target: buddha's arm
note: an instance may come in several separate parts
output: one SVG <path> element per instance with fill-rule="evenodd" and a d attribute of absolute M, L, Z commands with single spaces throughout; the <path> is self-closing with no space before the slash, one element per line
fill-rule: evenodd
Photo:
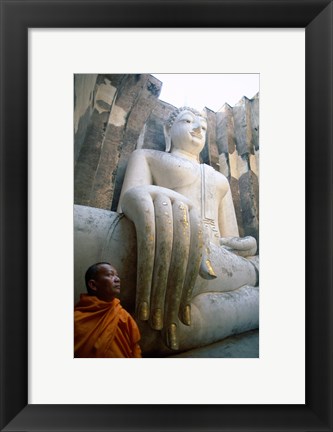
<path fill-rule="evenodd" d="M 178 315 L 184 324 L 190 325 L 190 302 L 195 281 L 200 267 L 203 245 L 201 221 L 197 211 L 186 197 L 172 190 L 152 184 L 152 177 L 146 155 L 144 151 L 140 150 L 133 153 L 129 161 L 120 199 L 118 210 L 123 212 L 134 223 L 136 228 L 138 253 L 136 301 L 136 316 L 142 320 L 149 320 L 151 327 L 157 330 L 164 329 L 168 344 L 172 348 L 177 348 L 177 331 Z"/>
<path fill-rule="evenodd" d="M 222 237 L 238 237 L 239 233 L 235 211 L 231 193 L 229 185 L 228 190 L 222 199 L 219 206 L 219 227 L 220 233 Z"/>
<path fill-rule="evenodd" d="M 153 181 L 152 180 L 152 176 L 148 161 L 145 152 L 141 150 L 135 150 L 131 155 L 129 159 L 124 180 L 117 210 L 118 212 L 122 212 L 122 202 L 124 194 L 130 189 L 142 185 L 151 185 Z"/>
<path fill-rule="evenodd" d="M 124 214 L 136 225 L 138 260 L 137 265 L 136 316 L 143 321 L 149 320 L 151 327 L 157 330 L 164 330 L 168 345 L 171 349 L 177 349 L 178 344 L 177 337 L 178 315 L 184 324 L 190 325 L 190 303 L 193 287 L 198 274 L 201 261 L 203 244 L 201 221 L 197 211 L 193 207 L 190 201 L 182 195 L 172 190 L 154 185 L 142 185 L 128 189 L 123 195 L 122 206 Z"/>
<path fill-rule="evenodd" d="M 220 204 L 219 219 L 219 227 L 221 235 L 220 244 L 235 253 L 244 257 L 255 255 L 257 248 L 257 243 L 254 237 L 249 236 L 242 238 L 239 237 L 239 232 L 232 197 L 231 192 L 229 187 L 227 192 Z"/>

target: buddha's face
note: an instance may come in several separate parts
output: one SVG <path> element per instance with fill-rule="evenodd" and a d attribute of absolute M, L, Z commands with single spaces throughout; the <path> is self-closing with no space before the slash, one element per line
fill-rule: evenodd
<path fill-rule="evenodd" d="M 172 149 L 180 149 L 193 154 L 199 154 L 203 148 L 205 144 L 207 125 L 206 119 L 189 111 L 182 111 L 175 120 L 171 128 L 171 137 Z"/>

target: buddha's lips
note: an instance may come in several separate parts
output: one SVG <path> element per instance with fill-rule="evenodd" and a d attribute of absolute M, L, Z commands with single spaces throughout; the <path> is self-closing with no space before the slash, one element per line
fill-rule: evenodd
<path fill-rule="evenodd" d="M 196 137 L 201 139 L 202 137 L 202 135 L 197 133 L 191 133 L 191 136 Z"/>

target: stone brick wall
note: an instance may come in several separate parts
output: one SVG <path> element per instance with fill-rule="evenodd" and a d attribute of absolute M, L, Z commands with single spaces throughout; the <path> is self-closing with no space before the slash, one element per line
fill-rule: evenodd
<path fill-rule="evenodd" d="M 216 144 L 218 148 L 220 170 L 229 180 L 234 201 L 239 228 L 241 236 L 251 235 L 259 240 L 259 93 L 254 98 L 250 100 L 244 97 L 233 107 L 225 104 L 220 111 L 216 113 Z"/>
<path fill-rule="evenodd" d="M 129 155 L 137 148 L 149 148 L 163 151 L 165 147 L 163 124 L 175 107 L 168 103 L 158 99 L 163 84 L 153 76 L 146 74 L 100 75 L 75 75 L 74 86 L 74 159 L 75 163 L 74 176 L 74 203 L 109 210 L 116 210 Z M 259 240 L 259 94 L 250 100 L 244 97 L 233 107 L 226 104 L 216 113 L 206 108 L 208 127 L 206 144 L 201 154 L 201 160 L 223 173 L 230 182 L 241 237 L 250 234 Z"/>
<path fill-rule="evenodd" d="M 150 75 L 132 75 L 97 75 L 92 98 L 81 97 L 93 105 L 90 116 L 85 114 L 80 117 L 81 130 L 85 130 L 84 139 L 77 139 L 77 133 L 74 138 L 74 153 L 79 153 L 75 162 L 74 177 L 74 203 L 109 210 L 115 210 L 129 155 L 136 147 L 141 132 L 153 109 L 157 103 L 162 83 Z M 78 97 L 77 92 L 83 87 L 78 85 L 75 89 L 75 101 Z M 78 83 L 85 79 L 83 75 L 75 77 Z M 85 92 L 91 91 L 91 89 L 83 88 Z"/>

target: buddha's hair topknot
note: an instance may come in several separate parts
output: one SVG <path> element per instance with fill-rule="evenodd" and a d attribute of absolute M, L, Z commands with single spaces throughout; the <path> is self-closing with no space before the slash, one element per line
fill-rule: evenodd
<path fill-rule="evenodd" d="M 206 118 L 206 115 L 202 112 L 197 111 L 197 110 L 190 107 L 184 106 L 185 107 L 181 107 L 173 111 L 170 115 L 166 123 L 167 126 L 171 127 L 173 124 L 175 120 L 182 111 L 189 111 L 196 115 L 196 116 L 200 116 Z"/>

